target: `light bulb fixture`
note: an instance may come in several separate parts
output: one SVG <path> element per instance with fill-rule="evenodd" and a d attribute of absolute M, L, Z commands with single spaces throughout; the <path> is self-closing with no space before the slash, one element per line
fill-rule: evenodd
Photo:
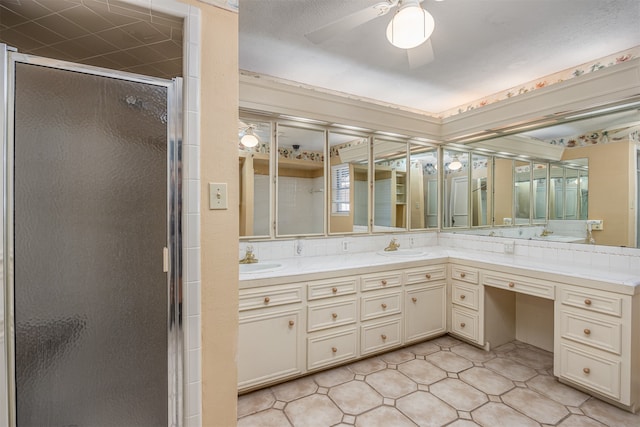
<path fill-rule="evenodd" d="M 397 11 L 387 27 L 386 34 L 387 38 L 391 44 L 399 48 L 406 49 L 410 49 L 418 46 L 425 42 L 430 37 L 434 30 L 435 24 L 433 16 L 420 6 L 419 0 L 401 0 Z"/>
<path fill-rule="evenodd" d="M 455 155 L 454 154 L 453 159 L 449 165 L 448 166 L 449 170 L 456 171 L 462 168 L 463 165 L 462 164 L 457 155 Z"/>
<path fill-rule="evenodd" d="M 259 138 L 255 135 L 253 126 L 250 125 L 240 133 L 240 140 L 241 144 L 248 148 L 251 148 L 257 146 L 259 142 Z"/>

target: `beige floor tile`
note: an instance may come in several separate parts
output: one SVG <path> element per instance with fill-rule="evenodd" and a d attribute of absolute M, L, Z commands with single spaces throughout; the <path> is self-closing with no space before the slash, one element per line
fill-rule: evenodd
<path fill-rule="evenodd" d="M 507 353 L 516 349 L 517 348 L 513 342 L 511 342 L 499 346 L 492 349 L 492 351 L 498 355 L 503 356 Z"/>
<path fill-rule="evenodd" d="M 465 343 L 458 345 L 451 348 L 451 352 L 455 353 L 473 362 L 485 362 L 496 357 L 495 353 L 490 351 L 489 352 L 471 345 Z"/>
<path fill-rule="evenodd" d="M 407 349 L 398 350 L 383 354 L 383 355 L 379 356 L 382 360 L 389 364 L 399 364 L 415 359 L 415 354 Z"/>
<path fill-rule="evenodd" d="M 537 375 L 536 371 L 529 367 L 521 364 L 509 359 L 499 357 L 484 363 L 484 366 L 505 377 L 514 381 L 526 381 Z"/>
<path fill-rule="evenodd" d="M 572 415 L 558 424 L 558 427 L 608 427 L 603 424 L 586 416 L 578 415 Z"/>
<path fill-rule="evenodd" d="M 292 426 L 282 411 L 273 409 L 269 409 L 255 414 L 244 417 L 238 420 L 237 427 L 290 427 Z"/>
<path fill-rule="evenodd" d="M 425 360 L 412 360 L 398 366 L 398 370 L 414 381 L 420 384 L 431 384 L 447 377 L 447 373 L 429 362 Z"/>
<path fill-rule="evenodd" d="M 515 388 L 502 396 L 503 402 L 538 422 L 552 425 L 557 423 L 569 414 L 568 410 L 562 405 L 532 390 L 524 388 Z"/>
<path fill-rule="evenodd" d="M 268 409 L 274 404 L 276 400 L 270 389 L 264 389 L 239 396 L 238 399 L 237 410 L 238 418 L 258 412 Z"/>
<path fill-rule="evenodd" d="M 448 372 L 458 373 L 459 372 L 467 369 L 473 367 L 473 363 L 466 359 L 456 354 L 451 352 L 441 351 L 442 352 L 435 353 L 425 356 L 425 360 L 430 362 L 444 370 Z"/>
<path fill-rule="evenodd" d="M 449 335 L 444 335 L 442 336 L 434 339 L 430 341 L 432 343 L 438 345 L 442 347 L 452 347 L 463 343 L 463 342 Z"/>
<path fill-rule="evenodd" d="M 447 427 L 475 427 L 480 425 L 470 420 L 458 420 L 448 425 Z"/>
<path fill-rule="evenodd" d="M 355 427 L 415 427 L 415 424 L 399 411 L 397 409 L 387 406 L 382 406 L 357 417 Z"/>
<path fill-rule="evenodd" d="M 517 362 L 535 369 L 549 369 L 553 367 L 553 353 L 544 350 L 531 347 L 525 347 L 523 348 L 517 348 L 510 352 L 506 353 L 506 357 L 510 358 Z"/>
<path fill-rule="evenodd" d="M 285 408 L 285 413 L 294 426 L 322 427 L 331 426 L 342 421 L 343 414 L 338 408 L 327 396 L 315 394 L 289 403 Z"/>
<path fill-rule="evenodd" d="M 459 378 L 468 384 L 473 386 L 481 391 L 491 395 L 500 395 L 515 387 L 512 381 L 486 368 L 478 367 L 474 367 L 459 374 Z"/>
<path fill-rule="evenodd" d="M 458 418 L 457 411 L 446 404 L 431 394 L 426 392 L 422 392 L 418 391 L 402 398 L 396 400 L 396 407 L 404 414 L 421 427 L 442 426 L 455 420 Z"/>
<path fill-rule="evenodd" d="M 630 413 L 599 400 L 591 398 L 580 407 L 585 414 L 601 422 L 606 425 L 613 427 L 636 427 L 640 426 L 640 413 L 634 414 Z"/>
<path fill-rule="evenodd" d="M 484 427 L 496 427 L 500 426 L 519 427 L 539 427 L 539 424 L 531 419 L 504 404 L 491 402 L 479 408 L 472 412 L 473 421 Z"/>
<path fill-rule="evenodd" d="M 357 415 L 383 404 L 383 397 L 379 394 L 370 386 L 363 382 L 357 381 L 353 381 L 331 388 L 328 395 L 345 414 Z"/>
<path fill-rule="evenodd" d="M 440 351 L 440 347 L 431 341 L 427 341 L 422 343 L 416 344 L 409 347 L 406 349 L 417 355 L 421 355 L 422 356 L 426 355 Z"/>
<path fill-rule="evenodd" d="M 345 367 L 339 367 L 315 374 L 313 377 L 316 383 L 321 387 L 331 387 L 353 380 L 355 376 L 354 373 Z"/>
<path fill-rule="evenodd" d="M 365 381 L 375 389 L 380 394 L 385 397 L 396 399 L 417 390 L 417 384 L 401 373 L 395 370 L 384 370 L 368 375 Z"/>
<path fill-rule="evenodd" d="M 374 372 L 379 371 L 386 368 L 386 363 L 377 357 L 370 358 L 347 365 L 348 369 L 352 371 L 354 374 L 367 375 Z"/>
<path fill-rule="evenodd" d="M 528 387 L 551 399 L 564 405 L 577 407 L 584 403 L 590 396 L 577 390 L 558 382 L 556 378 L 544 375 L 539 375 L 526 382 Z"/>
<path fill-rule="evenodd" d="M 471 411 L 488 401 L 488 397 L 483 393 L 479 391 L 467 384 L 457 379 L 446 379 L 430 386 L 430 392 L 458 410 L 465 411 Z"/>
<path fill-rule="evenodd" d="M 318 388 L 312 377 L 303 377 L 301 378 L 284 383 L 272 387 L 272 391 L 277 400 L 288 402 L 315 393 Z"/>

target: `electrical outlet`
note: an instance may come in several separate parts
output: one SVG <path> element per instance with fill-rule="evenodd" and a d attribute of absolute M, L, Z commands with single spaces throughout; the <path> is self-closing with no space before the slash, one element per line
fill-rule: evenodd
<path fill-rule="evenodd" d="M 510 254 L 514 253 L 515 247 L 515 241 L 511 240 L 512 241 L 505 241 L 504 244 L 504 253 L 506 253 Z"/>
<path fill-rule="evenodd" d="M 348 252 L 349 248 L 349 242 L 347 240 L 343 240 L 342 243 L 342 251 L 344 252 Z"/>
<path fill-rule="evenodd" d="M 415 244 L 415 239 L 414 237 L 410 237 L 409 241 L 411 249 L 412 248 L 413 248 Z"/>

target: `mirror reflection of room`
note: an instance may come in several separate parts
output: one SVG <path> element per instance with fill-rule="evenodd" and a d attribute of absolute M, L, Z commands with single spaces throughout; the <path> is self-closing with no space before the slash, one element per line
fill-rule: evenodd
<path fill-rule="evenodd" d="M 410 230 L 416 230 L 434 228 L 438 227 L 438 153 L 436 148 L 430 146 L 426 146 L 415 144 L 410 144 L 410 169 L 409 173 L 410 179 L 409 195 L 410 205 Z"/>
<path fill-rule="evenodd" d="M 374 173 L 373 199 L 374 203 L 373 220 L 373 231 L 401 231 L 407 229 L 407 143 L 393 140 L 376 138 L 373 145 Z"/>

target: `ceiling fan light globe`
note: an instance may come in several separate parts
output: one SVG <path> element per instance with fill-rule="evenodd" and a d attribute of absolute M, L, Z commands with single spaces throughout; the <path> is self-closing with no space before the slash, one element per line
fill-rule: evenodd
<path fill-rule="evenodd" d="M 418 46 L 426 41 L 434 31 L 435 23 L 433 16 L 418 5 L 411 5 L 399 9 L 387 26 L 386 34 L 387 38 L 391 44 L 399 48 L 406 49 L 411 49 Z"/>
<path fill-rule="evenodd" d="M 454 159 L 448 166 L 449 170 L 456 171 L 462 168 L 463 165 L 462 164 L 458 159 Z"/>
<path fill-rule="evenodd" d="M 246 133 L 246 134 L 242 136 L 240 141 L 244 146 L 248 148 L 255 147 L 259 142 L 258 137 L 251 133 Z"/>

